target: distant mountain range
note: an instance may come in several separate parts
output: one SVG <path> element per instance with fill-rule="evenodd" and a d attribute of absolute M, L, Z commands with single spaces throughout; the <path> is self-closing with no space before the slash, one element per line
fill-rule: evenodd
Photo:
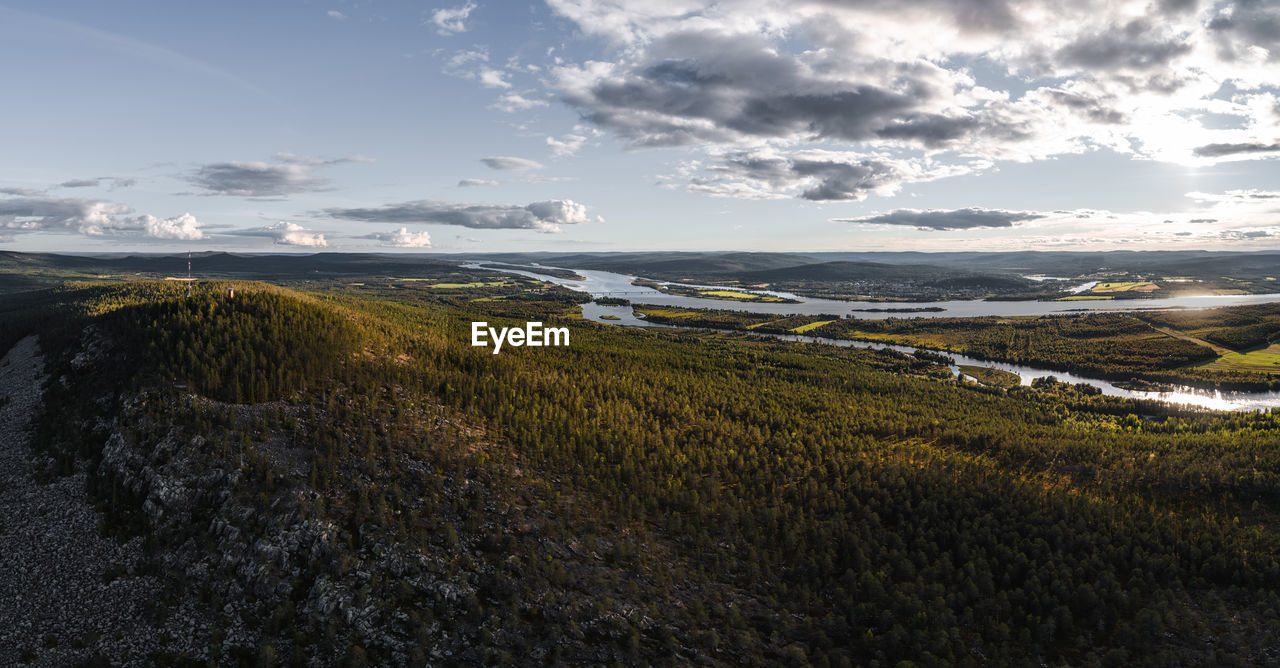
<path fill-rule="evenodd" d="M 724 252 L 659 252 L 396 254 L 362 253 L 258 254 L 204 252 L 191 254 L 196 273 L 263 277 L 300 276 L 306 274 L 411 274 L 418 268 L 438 268 L 477 258 L 522 264 L 533 262 L 572 269 L 594 269 L 666 279 L 729 280 L 764 282 L 808 280 L 825 281 L 890 280 L 913 277 L 959 275 L 1043 275 L 1073 277 L 1111 271 L 1197 278 L 1256 278 L 1280 274 L 1280 252 L 1166 251 L 1056 252 L 825 252 L 801 253 Z M 44 269 L 109 273 L 138 272 L 175 275 L 186 273 L 186 254 L 140 254 L 88 256 L 0 251 L 0 270 Z"/>

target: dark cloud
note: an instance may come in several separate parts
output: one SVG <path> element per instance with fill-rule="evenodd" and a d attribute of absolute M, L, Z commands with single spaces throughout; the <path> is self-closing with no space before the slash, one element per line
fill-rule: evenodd
<path fill-rule="evenodd" d="M 796 160 L 792 162 L 792 169 L 798 176 L 817 178 L 817 184 L 801 193 L 803 199 L 819 201 L 830 200 L 859 200 L 865 198 L 867 193 L 902 181 L 904 176 L 895 165 L 879 160 L 869 159 L 852 162 L 809 160 Z"/>
<path fill-rule="evenodd" d="M 540 169 L 544 166 L 536 161 L 524 158 L 509 156 L 493 156 L 480 159 L 484 164 L 495 170 L 508 171 L 531 170 Z"/>
<path fill-rule="evenodd" d="M 1107 106 L 1102 99 L 1093 97 L 1078 93 L 1056 89 L 1046 89 L 1046 93 L 1051 100 L 1068 108 L 1093 122 L 1103 124 L 1122 124 L 1127 123 L 1129 119 L 1127 115 Z"/>
<path fill-rule="evenodd" d="M 1225 230 L 1218 233 L 1219 238 L 1229 241 L 1245 241 L 1268 238 L 1278 236 L 1274 230 L 1256 229 L 1251 230 Z"/>
<path fill-rule="evenodd" d="M 698 31 L 684 31 L 662 37 L 651 49 L 652 54 L 684 54 L 594 79 L 586 86 L 576 79 L 565 86 L 564 101 L 582 111 L 584 120 L 613 131 L 638 146 L 680 146 L 706 142 L 727 143 L 749 138 L 826 139 L 854 142 L 880 139 L 907 142 L 930 148 L 945 147 L 977 135 L 1015 141 L 1030 136 L 1028 128 L 987 108 L 945 114 L 921 110 L 948 93 L 935 68 L 917 63 L 864 63 L 863 83 L 845 80 L 825 70 L 846 67 L 845 76 L 856 76 L 857 62 L 818 66 L 777 50 L 769 41 Z"/>
<path fill-rule="evenodd" d="M 497 181 L 474 178 L 464 178 L 459 181 L 457 185 L 459 187 L 491 187 L 500 185 Z"/>
<path fill-rule="evenodd" d="M 1280 143 L 1265 144 L 1261 143 L 1245 142 L 1247 143 L 1219 143 L 1209 144 L 1197 147 L 1193 151 L 1194 155 L 1201 157 L 1219 157 L 1239 154 L 1260 153 L 1268 153 L 1280 151 Z"/>
<path fill-rule="evenodd" d="M 1164 68 L 1174 59 L 1191 51 L 1193 46 L 1186 40 L 1178 37 L 1153 34 L 1155 25 L 1144 20 L 1134 20 L 1122 26 L 1118 26 L 1106 31 L 1085 35 L 1058 50 L 1056 60 L 1063 64 L 1097 70 L 1146 70 Z"/>
<path fill-rule="evenodd" d="M 726 126 L 749 135 L 778 137 L 797 134 L 857 141 L 874 137 L 877 131 L 917 104 L 917 98 L 865 85 L 848 90 L 817 94 L 775 95 L 764 94 L 747 102 L 737 113 L 724 120 Z"/>
<path fill-rule="evenodd" d="M 0 187 L 0 194 L 11 195 L 23 197 L 32 197 L 40 194 L 40 190 L 24 187 Z"/>
<path fill-rule="evenodd" d="M 1011 7 L 1009 0 L 913 0 L 910 7 L 932 14 L 941 14 L 948 17 L 952 23 L 969 32 L 1005 33 L 1018 28 L 1021 22 Z M 837 9 L 855 6 L 870 10 L 887 11 L 900 10 L 904 4 L 901 0 L 859 0 L 855 3 L 848 0 L 818 0 L 817 4 L 827 5 Z"/>
<path fill-rule="evenodd" d="M 1280 5 L 1270 0 L 1236 0 L 1220 6 L 1206 27 L 1215 39 L 1219 55 L 1225 60 L 1232 61 L 1251 51 L 1250 47 L 1258 47 L 1266 50 L 1268 62 L 1280 61 Z"/>
<path fill-rule="evenodd" d="M 893 188 L 902 182 L 921 179 L 920 173 L 904 163 L 876 157 L 865 157 L 821 151 L 804 151 L 789 155 L 764 154 L 747 152 L 731 153 L 720 157 L 719 162 L 707 169 L 708 176 L 698 176 L 690 179 L 690 189 L 715 196 L 756 198 L 777 196 L 779 191 L 798 191 L 798 197 L 812 201 L 861 200 L 874 191 Z"/>
<path fill-rule="evenodd" d="M 1043 218 L 1044 214 L 1022 211 L 1010 211 L 995 209 L 966 208 L 954 210 L 927 210 L 901 209 L 882 214 L 856 218 L 837 218 L 831 220 L 839 222 L 899 225 L 936 230 L 955 230 L 989 228 L 1004 228 L 1011 227 L 1018 222 Z"/>
<path fill-rule="evenodd" d="M 287 154 L 277 154 L 272 161 L 232 162 L 211 163 L 200 166 L 186 179 L 209 194 L 261 198 L 278 198 L 300 193 L 331 190 L 330 180 L 314 175 L 316 169 L 351 162 L 370 162 L 370 159 L 359 156 L 335 159 L 325 159 Z"/>
<path fill-rule="evenodd" d="M 480 229 L 531 229 L 543 231 L 557 231 L 560 224 L 578 224 L 587 222 L 586 207 L 570 200 L 552 200 L 532 203 L 525 206 L 509 204 L 470 204 L 425 200 L 385 205 L 375 208 L 333 208 L 322 210 L 322 215 L 331 218 L 367 222 L 406 224 L 434 223 Z"/>

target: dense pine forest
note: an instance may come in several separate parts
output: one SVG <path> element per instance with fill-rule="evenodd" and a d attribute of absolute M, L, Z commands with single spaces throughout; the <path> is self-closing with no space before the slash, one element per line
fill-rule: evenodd
<path fill-rule="evenodd" d="M 154 614 L 194 596 L 211 617 L 210 656 L 156 655 L 164 663 L 365 664 L 874 665 L 1256 665 L 1280 661 L 1280 414 L 1214 414 L 1103 397 L 1084 388 L 1049 382 L 1007 391 L 958 380 L 933 357 L 744 338 L 733 334 L 617 328 L 580 320 L 574 295 L 514 283 L 433 290 L 412 284 L 335 282 L 294 289 L 249 282 L 200 284 L 190 296 L 173 283 L 74 285 L 10 295 L 0 305 L 0 345 L 36 333 L 50 365 L 44 412 L 34 430 L 46 477 L 89 471 L 87 492 L 104 513 L 106 533 L 144 537 L 169 597 Z M 471 320 L 510 325 L 532 317 L 574 329 L 572 347 L 489 351 L 468 345 Z M 1088 319 L 1092 337 L 1120 337 L 1146 325 L 1127 315 Z M 1088 341 L 1077 324 L 1024 335 Z M 1175 338 L 1167 347 L 1182 362 L 1198 360 L 1195 345 Z M 1221 333 L 1222 344 L 1248 345 L 1272 335 Z M 1156 323 L 1191 328 L 1259 323 Z M 981 324 L 967 346 L 992 339 Z"/>

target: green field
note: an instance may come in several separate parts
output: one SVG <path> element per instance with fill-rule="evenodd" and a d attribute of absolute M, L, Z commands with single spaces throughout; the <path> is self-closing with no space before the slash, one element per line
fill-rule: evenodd
<path fill-rule="evenodd" d="M 968 365 L 962 365 L 958 368 L 965 374 L 974 378 L 986 385 L 1006 388 L 1021 386 L 1021 378 L 1015 373 L 988 367 Z"/>
<path fill-rule="evenodd" d="M 506 281 L 498 281 L 463 283 L 438 283 L 432 284 L 426 287 L 438 289 L 457 289 L 487 287 L 497 287 L 506 285 Z M 429 279 L 399 279 L 402 280 L 431 280 Z"/>
<path fill-rule="evenodd" d="M 821 321 L 817 321 L 793 328 L 791 331 L 797 333 L 805 333 L 832 322 L 836 320 L 823 320 Z"/>
<path fill-rule="evenodd" d="M 1280 344 L 1274 344 L 1264 349 L 1247 352 L 1228 352 L 1220 356 L 1217 360 L 1203 366 L 1203 368 L 1220 370 L 1238 370 L 1272 372 L 1280 372 Z"/>
<path fill-rule="evenodd" d="M 775 302 L 782 302 L 787 301 L 775 296 L 729 290 L 723 290 L 705 289 L 699 291 L 698 296 L 715 299 L 722 299 L 740 301 Z"/>
<path fill-rule="evenodd" d="M 1158 290 L 1159 286 L 1149 281 L 1132 281 L 1130 282 L 1107 282 L 1101 283 L 1093 288 L 1092 292 L 1099 293 L 1137 291 L 1146 292 Z"/>
<path fill-rule="evenodd" d="M 1112 299 L 1112 296 L 1096 295 L 1074 295 L 1070 296 L 1058 298 L 1057 301 L 1075 301 L 1098 300 Z"/>

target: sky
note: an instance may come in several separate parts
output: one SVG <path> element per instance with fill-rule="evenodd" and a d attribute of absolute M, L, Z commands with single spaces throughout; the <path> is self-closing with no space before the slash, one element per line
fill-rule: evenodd
<path fill-rule="evenodd" d="M 881 251 L 1280 249 L 1280 3 L 1269 0 L 1020 1 L 1016 0 L 598 0 L 397 2 L 385 0 L 241 2 L 0 2 L 0 58 L 5 94 L 0 136 L 0 249 L 63 252 L 421 252 L 689 250 Z"/>

